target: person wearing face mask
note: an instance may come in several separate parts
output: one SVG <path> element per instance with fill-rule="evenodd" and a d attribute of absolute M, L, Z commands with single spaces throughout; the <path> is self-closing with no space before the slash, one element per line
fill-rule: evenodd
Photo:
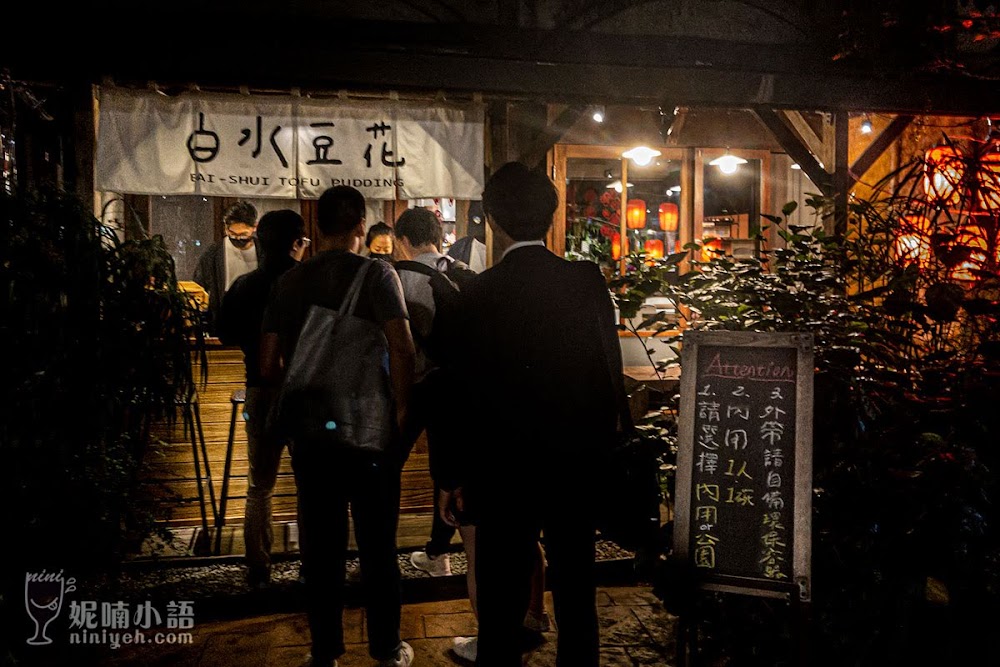
<path fill-rule="evenodd" d="M 391 264 L 393 261 L 394 239 L 394 232 L 393 228 L 383 222 L 377 222 L 368 231 L 366 235 L 365 244 L 368 256 L 374 259 L 381 259 Z"/>
<path fill-rule="evenodd" d="M 257 209 L 247 201 L 239 201 L 229 207 L 223 217 L 226 238 L 210 245 L 200 259 L 194 275 L 194 281 L 206 289 L 209 295 L 209 305 L 207 315 L 207 328 L 210 335 L 217 335 L 219 315 L 224 294 L 239 277 L 256 269 L 258 265 L 259 250 L 254 241 L 254 237 L 257 225 Z"/>
<path fill-rule="evenodd" d="M 256 270 L 239 277 L 225 294 L 220 314 L 218 334 L 225 345 L 238 345 L 243 351 L 246 370 L 246 400 L 244 413 L 247 436 L 248 484 L 244 525 L 244 535 L 248 585 L 255 589 L 265 588 L 270 581 L 272 536 L 272 497 L 286 441 L 269 432 L 265 425 L 276 391 L 262 382 L 259 359 L 262 322 L 273 287 L 281 276 L 300 262 L 311 242 L 305 235 L 304 219 L 294 211 L 286 209 L 266 213 L 260 219 L 257 244 L 260 249 L 260 265 Z"/>

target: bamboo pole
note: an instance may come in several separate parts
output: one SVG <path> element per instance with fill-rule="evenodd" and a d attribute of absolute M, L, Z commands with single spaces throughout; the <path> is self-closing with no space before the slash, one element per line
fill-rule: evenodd
<path fill-rule="evenodd" d="M 621 158 L 621 200 L 619 225 L 620 245 L 619 275 L 624 276 L 626 272 L 627 225 L 628 179 L 628 166 L 629 158 Z"/>

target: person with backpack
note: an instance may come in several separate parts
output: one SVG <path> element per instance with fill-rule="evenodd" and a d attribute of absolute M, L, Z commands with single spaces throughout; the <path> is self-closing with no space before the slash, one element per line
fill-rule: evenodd
<path fill-rule="evenodd" d="M 441 225 L 434 213 L 427 209 L 416 208 L 405 210 L 396 222 L 395 230 L 398 247 L 405 260 L 397 262 L 396 269 L 401 281 L 417 349 L 415 378 L 408 423 L 404 431 L 404 443 L 410 449 L 422 431 L 426 430 L 431 459 L 432 475 L 439 450 L 454 445 L 444 440 L 456 437 L 444 407 L 448 399 L 446 383 L 448 375 L 448 339 L 455 334 L 449 330 L 449 316 L 461 289 L 459 283 L 466 284 L 476 276 L 463 263 L 441 253 L 442 235 Z M 445 523 L 435 510 L 430 538 L 424 550 L 413 552 L 411 559 L 412 566 L 433 576 L 446 576 L 451 574 L 449 550 L 456 529 Z M 439 490 L 435 486 L 435 500 Z"/>
<path fill-rule="evenodd" d="M 359 256 L 365 236 L 365 196 L 346 185 L 326 189 L 317 203 L 317 221 L 320 232 L 317 255 L 286 273 L 276 285 L 264 317 L 260 367 L 264 380 L 281 389 L 271 419 L 274 428 L 292 438 L 291 453 L 299 500 L 300 539 L 305 577 L 306 604 L 312 644 L 310 667 L 334 667 L 345 650 L 342 627 L 349 508 L 359 551 L 370 655 L 383 667 L 410 667 L 414 650 L 400 638 L 400 578 L 396 546 L 402 453 L 399 435 L 407 413 L 415 352 L 399 278 L 388 263 Z"/>

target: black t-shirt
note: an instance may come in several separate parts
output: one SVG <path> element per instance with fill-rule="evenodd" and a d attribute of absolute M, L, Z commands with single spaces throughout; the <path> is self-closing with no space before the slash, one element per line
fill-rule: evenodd
<path fill-rule="evenodd" d="M 342 250 L 322 252 L 283 275 L 273 290 L 264 318 L 263 332 L 278 334 L 282 354 L 287 364 L 291 358 L 310 307 L 314 304 L 338 310 L 358 270 L 366 262 L 371 262 L 354 315 L 381 324 L 394 319 L 409 319 L 399 278 L 391 266 L 384 262 L 373 260 Z"/>
<path fill-rule="evenodd" d="M 298 264 L 289 256 L 266 264 L 252 272 L 239 277 L 225 294 L 217 324 L 218 334 L 224 344 L 230 345 L 235 344 L 240 346 L 244 353 L 248 388 L 261 385 L 259 354 L 262 324 L 266 308 L 273 288 L 282 275 Z"/>

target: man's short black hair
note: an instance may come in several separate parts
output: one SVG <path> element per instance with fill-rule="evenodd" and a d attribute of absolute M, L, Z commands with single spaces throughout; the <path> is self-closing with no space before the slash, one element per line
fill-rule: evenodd
<path fill-rule="evenodd" d="M 332 236 L 346 234 L 360 223 L 365 215 L 365 199 L 361 192 L 351 186 L 335 186 L 324 191 L 318 201 L 317 212 L 317 223 L 320 230 L 325 236 Z"/>
<path fill-rule="evenodd" d="M 396 232 L 397 236 L 406 238 L 410 244 L 416 247 L 430 243 L 439 249 L 442 241 L 442 232 L 441 225 L 436 215 L 426 208 L 408 209 L 401 214 L 396 223 Z"/>
<path fill-rule="evenodd" d="M 531 241 L 543 239 L 553 222 L 553 216 L 558 204 L 558 198 L 554 185 L 543 173 L 531 170 L 524 164 L 517 162 L 509 162 L 496 171 L 487 182 L 483 195 L 483 209 L 503 231 L 515 241 Z"/>
<path fill-rule="evenodd" d="M 264 261 L 288 255 L 293 248 L 294 242 L 305 236 L 305 223 L 301 215 L 291 209 L 285 209 L 267 212 L 261 217 L 257 229 L 258 244 Z"/>
<path fill-rule="evenodd" d="M 394 233 L 393 228 L 381 221 L 375 224 L 368 230 L 365 241 L 365 247 L 370 247 L 374 239 L 380 236 L 386 236 L 393 237 Z"/>
<path fill-rule="evenodd" d="M 224 213 L 223 218 L 224 226 L 228 227 L 233 224 L 245 224 L 251 226 L 257 225 L 257 217 L 258 213 L 255 207 L 249 202 L 241 200 L 228 207 Z"/>

